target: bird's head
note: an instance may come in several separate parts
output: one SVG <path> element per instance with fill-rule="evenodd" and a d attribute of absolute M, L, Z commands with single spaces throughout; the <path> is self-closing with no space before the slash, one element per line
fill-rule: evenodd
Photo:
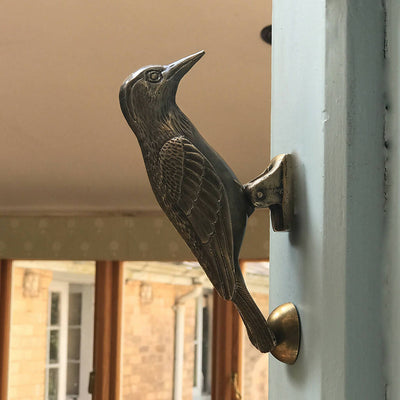
<path fill-rule="evenodd" d="M 128 123 L 137 135 L 141 125 L 145 124 L 150 121 L 161 119 L 175 103 L 175 97 L 179 82 L 183 77 L 200 58 L 204 55 L 205 51 L 201 51 L 165 66 L 157 65 L 145 67 L 130 75 L 128 77 L 121 86 L 119 95 L 121 108 L 124 115 Z"/>

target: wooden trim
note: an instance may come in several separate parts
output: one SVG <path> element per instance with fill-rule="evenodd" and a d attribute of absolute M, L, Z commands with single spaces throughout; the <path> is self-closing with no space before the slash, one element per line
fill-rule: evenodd
<path fill-rule="evenodd" d="M 11 305 L 12 275 L 12 260 L 1 260 L 0 263 L 0 399 L 7 399 L 9 371 L 9 357 L 10 335 Z"/>
<path fill-rule="evenodd" d="M 239 393 L 243 393 L 243 385 L 242 387 L 243 379 L 243 324 L 239 315 L 235 307 L 233 307 L 232 318 L 232 368 L 233 374 L 237 373 L 235 378 L 235 374 L 232 378 L 236 379 L 234 382 L 234 387 Z M 238 396 L 232 396 L 236 400 Z"/>
<path fill-rule="evenodd" d="M 111 349 L 114 349 L 113 357 L 114 361 L 111 365 L 110 371 L 111 389 L 112 393 L 115 393 L 115 399 L 120 400 L 121 374 L 121 354 L 122 332 L 122 303 L 123 299 L 124 273 L 122 262 L 115 261 L 112 263 L 113 271 L 113 292 L 111 310 L 112 308 L 111 321 L 111 325 L 114 329 L 111 338 Z"/>
<path fill-rule="evenodd" d="M 222 300 L 214 288 L 213 303 L 213 323 L 212 346 L 212 375 L 211 388 L 212 400 L 218 400 L 220 391 L 225 392 L 225 385 L 221 382 L 224 382 L 225 378 L 224 379 L 225 373 L 222 361 L 225 358 L 222 356 L 222 352 L 225 352 L 225 347 L 223 341 L 222 335 L 225 330 L 221 325 L 222 325 L 219 320 L 223 313 L 223 307 Z"/>
<path fill-rule="evenodd" d="M 95 302 L 94 343 L 94 377 L 93 400 L 119 400 L 120 395 L 121 377 L 121 372 L 120 368 L 121 360 L 121 341 L 122 309 L 123 273 L 123 267 L 122 262 L 116 261 L 96 261 L 96 268 Z"/>
<path fill-rule="evenodd" d="M 232 302 L 222 299 L 214 289 L 213 329 L 212 358 L 212 400 L 237 400 L 241 398 L 242 388 L 242 353 L 243 325 L 238 312 Z"/>

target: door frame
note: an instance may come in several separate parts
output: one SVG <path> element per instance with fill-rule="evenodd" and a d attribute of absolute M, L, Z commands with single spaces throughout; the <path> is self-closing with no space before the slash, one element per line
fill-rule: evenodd
<path fill-rule="evenodd" d="M 273 5 L 271 154 L 292 153 L 295 157 L 295 226 L 290 234 L 271 233 L 270 274 L 270 309 L 289 301 L 296 303 L 301 318 L 302 336 L 299 358 L 294 366 L 285 366 L 271 358 L 269 380 L 270 400 L 285 399 L 307 400 L 322 399 L 385 399 L 385 388 L 383 376 L 382 289 L 383 285 L 382 260 L 385 189 L 384 127 L 385 123 L 384 74 L 385 13 L 382 3 L 370 0 L 326 0 L 308 1 L 276 0 Z"/>

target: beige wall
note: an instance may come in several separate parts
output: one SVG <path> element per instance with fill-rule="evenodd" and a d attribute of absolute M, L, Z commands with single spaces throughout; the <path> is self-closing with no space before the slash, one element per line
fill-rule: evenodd
<path fill-rule="evenodd" d="M 46 331 L 47 320 L 48 292 L 48 287 L 52 279 L 52 272 L 43 270 L 32 270 L 40 276 L 40 288 L 33 298 L 32 294 L 24 293 L 23 288 L 24 275 L 28 270 L 21 268 L 14 268 L 13 278 L 10 357 L 10 367 L 9 400 L 44 400 L 45 384 L 46 342 L 47 338 Z"/>

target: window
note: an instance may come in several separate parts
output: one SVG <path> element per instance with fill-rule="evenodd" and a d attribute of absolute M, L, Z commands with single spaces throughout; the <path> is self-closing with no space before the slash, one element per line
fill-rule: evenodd
<path fill-rule="evenodd" d="M 65 364 L 66 356 L 65 352 L 66 348 L 66 330 L 67 322 L 66 318 L 67 304 L 66 300 L 68 288 L 67 283 L 55 282 L 51 282 L 49 289 L 48 316 L 47 331 L 47 346 L 46 369 L 46 400 L 62 400 L 65 393 Z"/>
<path fill-rule="evenodd" d="M 206 289 L 203 294 L 196 299 L 196 322 L 194 346 L 195 356 L 193 394 L 193 400 L 211 400 L 211 362 L 212 325 L 212 314 L 213 294 L 212 290 Z"/>
<path fill-rule="evenodd" d="M 93 306 L 93 290 L 91 285 L 80 285 L 54 281 L 50 284 L 49 293 L 47 337 L 46 387 L 46 400 L 87 400 L 91 399 L 88 389 L 88 380 L 92 365 L 93 329 Z"/>

